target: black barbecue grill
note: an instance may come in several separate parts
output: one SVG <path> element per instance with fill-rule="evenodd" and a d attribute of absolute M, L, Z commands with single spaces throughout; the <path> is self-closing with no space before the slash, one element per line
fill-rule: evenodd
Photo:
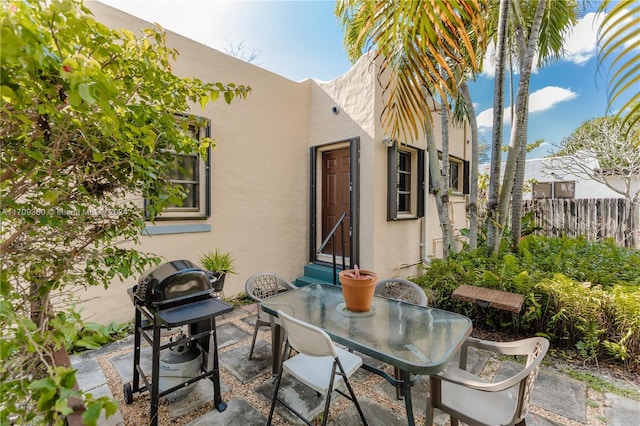
<path fill-rule="evenodd" d="M 214 293 L 213 285 L 217 278 L 211 277 L 203 270 L 188 260 L 178 260 L 165 263 L 144 273 L 133 291 L 136 302 L 144 305 L 151 310 L 163 309 L 207 299 Z"/>
<path fill-rule="evenodd" d="M 219 411 L 225 411 L 226 405 L 221 398 L 217 346 L 215 317 L 231 311 L 232 307 L 214 296 L 214 288 L 215 278 L 189 260 L 177 260 L 162 264 L 144 273 L 136 285 L 127 291 L 135 308 L 134 356 L 133 381 L 124 385 L 124 395 L 126 403 L 133 403 L 133 393 L 149 391 L 151 400 L 150 425 L 157 426 L 158 399 L 204 378 L 208 378 L 213 382 L 214 392 L 214 404 Z M 160 355 L 161 351 L 182 344 L 187 345 L 195 345 L 202 354 L 201 374 L 163 391 L 159 392 Z M 151 377 L 147 378 L 140 365 L 140 352 L 142 337 L 151 345 L 153 352 Z M 188 325 L 189 335 L 185 334 L 176 340 L 161 343 L 160 329 L 168 329 Z M 140 380 L 144 381 L 144 386 L 140 386 Z"/>

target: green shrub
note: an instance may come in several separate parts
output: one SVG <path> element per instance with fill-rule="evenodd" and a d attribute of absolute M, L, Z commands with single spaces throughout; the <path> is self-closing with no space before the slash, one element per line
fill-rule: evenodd
<path fill-rule="evenodd" d="M 517 255 L 505 252 L 495 256 L 487 256 L 482 249 L 471 252 L 466 251 L 452 255 L 448 260 L 435 259 L 414 281 L 426 289 L 434 306 L 462 313 L 478 323 L 494 328 L 513 326 L 514 317 L 511 313 L 493 309 L 484 309 L 469 303 L 453 300 L 450 295 L 459 285 L 466 284 L 523 294 L 525 298 L 522 310 L 517 317 L 521 331 L 548 336 L 554 345 L 575 348 L 582 357 L 589 360 L 617 359 L 632 371 L 640 371 L 640 267 L 640 251 L 616 246 L 612 240 L 589 242 L 584 238 L 550 237 L 530 235 L 522 239 Z"/>

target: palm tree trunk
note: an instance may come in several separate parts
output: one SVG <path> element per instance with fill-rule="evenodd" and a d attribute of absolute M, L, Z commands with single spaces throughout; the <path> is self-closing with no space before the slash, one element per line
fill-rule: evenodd
<path fill-rule="evenodd" d="M 449 252 L 448 248 L 450 245 L 448 236 L 452 234 L 451 225 L 449 220 L 448 201 L 448 195 L 442 188 L 440 165 L 438 161 L 438 151 L 432 126 L 425 129 L 427 143 L 427 147 L 429 154 L 429 168 L 432 185 L 432 191 L 435 198 L 439 221 L 442 232 L 443 244 L 443 258 L 447 260 Z"/>
<path fill-rule="evenodd" d="M 454 252 L 455 250 L 453 233 L 453 229 L 450 223 L 449 215 L 450 172 L 449 147 L 449 110 L 447 104 L 443 98 L 441 105 L 442 148 L 441 173 L 441 187 L 442 191 L 441 195 L 443 207 L 443 212 L 446 216 L 446 226 L 443 225 L 443 250 L 447 253 L 444 258 L 447 258 L 449 253 Z"/>
<path fill-rule="evenodd" d="M 491 163 L 487 210 L 487 249 L 490 253 L 497 242 L 498 246 L 500 240 L 496 222 L 500 184 L 500 175 L 504 101 L 504 88 L 506 47 L 507 23 L 509 12 L 510 0 L 500 0 L 499 18 L 498 27 L 498 39 L 496 48 L 497 58 L 495 66 L 494 96 L 493 109 L 493 129 Z"/>
<path fill-rule="evenodd" d="M 466 80 L 461 83 L 460 89 L 466 106 L 467 115 L 471 129 L 471 139 L 472 151 L 470 167 L 469 198 L 468 208 L 469 214 L 469 249 L 474 251 L 477 247 L 478 231 L 478 166 L 479 148 L 477 118 L 475 112 L 470 92 Z"/>
<path fill-rule="evenodd" d="M 520 58 L 520 79 L 517 93 L 515 114 L 512 120 L 512 126 L 509 150 L 504 172 L 503 182 L 500 193 L 495 238 L 492 252 L 497 253 L 507 220 L 514 183 L 517 162 L 520 155 L 520 145 L 526 142 L 526 117 L 528 113 L 528 106 L 529 86 L 534 55 L 538 47 L 540 36 L 540 28 L 546 5 L 546 0 L 539 0 L 529 37 L 525 56 Z M 525 40 L 522 25 L 517 25 L 515 31 L 516 39 Z"/>
<path fill-rule="evenodd" d="M 511 250 L 515 253 L 518 251 L 519 243 L 521 237 L 522 229 L 523 205 L 522 206 L 524 184 L 527 144 L 525 139 L 520 147 L 520 153 L 517 164 L 516 173 L 514 181 L 514 187 L 512 197 L 511 232 Z M 525 115 L 523 127 L 523 134 L 526 135 L 528 127 L 528 114 Z M 528 105 L 528 96 L 526 102 Z"/>

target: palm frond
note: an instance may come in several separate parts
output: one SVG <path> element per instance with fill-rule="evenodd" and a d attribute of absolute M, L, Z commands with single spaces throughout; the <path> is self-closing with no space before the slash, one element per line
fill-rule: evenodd
<path fill-rule="evenodd" d="M 640 3 L 633 0 L 619 0 L 614 3 L 609 0 L 604 0 L 598 11 L 607 13 L 602 22 L 598 36 L 599 53 L 598 66 L 599 71 L 604 65 L 606 60 L 611 60 L 610 69 L 608 109 L 611 110 L 615 102 L 622 99 L 624 103 L 617 113 L 616 117 L 622 117 L 629 129 L 637 129 L 633 133 L 626 135 L 640 145 L 640 126 L 635 126 L 640 120 L 640 64 L 640 38 L 636 29 L 640 26 Z M 607 12 L 607 7 L 613 3 L 612 9 Z"/>
<path fill-rule="evenodd" d="M 345 35 L 344 41 L 351 59 L 354 60 L 366 51 L 375 50 L 383 64 L 380 69 L 379 80 L 391 78 L 384 86 L 385 106 L 382 113 L 381 122 L 387 133 L 394 138 L 402 138 L 406 141 L 415 140 L 421 136 L 425 126 L 430 126 L 432 121 L 430 109 L 424 92 L 437 93 L 443 99 L 455 98 L 458 90 L 460 75 L 458 68 L 475 73 L 481 65 L 476 57 L 477 45 L 485 42 L 485 14 L 488 0 L 417 1 L 391 0 L 381 2 L 362 0 L 339 0 L 336 6 L 336 13 L 341 19 Z"/>

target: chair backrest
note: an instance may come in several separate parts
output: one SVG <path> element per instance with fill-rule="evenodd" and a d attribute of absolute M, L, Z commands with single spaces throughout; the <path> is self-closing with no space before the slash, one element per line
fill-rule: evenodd
<path fill-rule="evenodd" d="M 376 286 L 375 293 L 376 295 L 391 299 L 397 300 L 422 306 L 428 306 L 428 299 L 422 288 L 416 284 L 405 279 L 397 278 L 392 278 L 379 281 Z"/>
<path fill-rule="evenodd" d="M 525 370 L 530 370 L 529 374 L 522 380 L 519 391 L 519 403 L 516 409 L 516 417 L 520 419 L 524 419 L 528 412 L 531 396 L 539 370 L 540 364 L 546 353 L 549 347 L 549 341 L 541 336 L 522 340 L 522 343 L 528 347 L 527 354 L 527 358 Z"/>
<path fill-rule="evenodd" d="M 328 334 L 319 328 L 290 316 L 279 309 L 278 317 L 286 331 L 289 344 L 297 351 L 306 355 L 315 357 L 330 356 L 336 357 L 337 355 L 334 344 Z"/>
<path fill-rule="evenodd" d="M 248 296 L 254 300 L 258 301 L 283 291 L 287 291 L 296 288 L 292 283 L 274 273 L 257 273 L 248 278 L 245 284 L 245 291 Z"/>

